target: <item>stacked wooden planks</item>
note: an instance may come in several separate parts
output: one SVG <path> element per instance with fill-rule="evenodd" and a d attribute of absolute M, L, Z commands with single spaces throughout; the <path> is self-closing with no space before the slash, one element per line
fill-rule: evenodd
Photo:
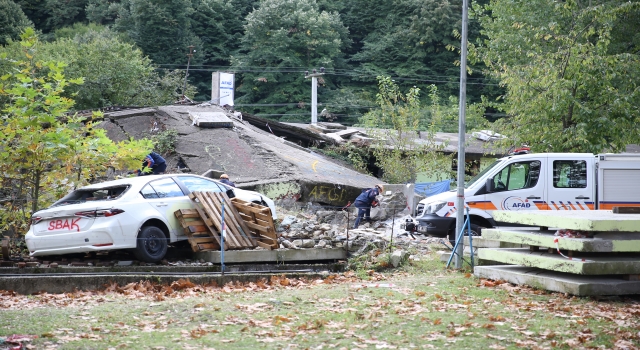
<path fill-rule="evenodd" d="M 190 244 L 194 252 L 220 249 L 220 240 L 219 233 L 214 230 L 203 221 L 200 214 L 197 209 L 178 209 L 174 214 L 182 226 Z"/>
<path fill-rule="evenodd" d="M 239 215 L 257 239 L 257 243 L 262 246 L 277 249 L 278 245 L 277 236 L 275 230 L 275 226 L 273 222 L 270 208 L 255 203 L 249 202 L 236 198 L 232 198 L 231 201 L 239 213 Z"/>
<path fill-rule="evenodd" d="M 278 248 L 278 243 L 270 208 L 235 198 L 229 199 L 226 193 L 194 191 L 188 196 L 195 204 L 196 209 L 181 209 L 176 211 L 175 215 L 181 224 L 194 252 L 220 249 L 222 242 L 221 236 L 222 226 L 222 207 L 224 203 L 225 236 L 224 245 L 225 250 L 253 248 L 259 246 L 267 249 Z"/>

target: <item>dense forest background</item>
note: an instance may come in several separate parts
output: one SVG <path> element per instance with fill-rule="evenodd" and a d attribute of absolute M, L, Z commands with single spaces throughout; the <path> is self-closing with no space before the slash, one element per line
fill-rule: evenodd
<path fill-rule="evenodd" d="M 191 98 L 198 101 L 208 101 L 211 94 L 211 73 L 217 71 L 236 72 L 236 107 L 247 112 L 284 121 L 305 121 L 309 119 L 311 84 L 304 74 L 324 66 L 326 74 L 319 80 L 318 99 L 321 108 L 328 111 L 320 117 L 350 124 L 376 106 L 377 76 L 389 76 L 402 88 L 416 86 L 427 92 L 429 85 L 435 85 L 442 97 L 458 96 L 459 76 L 461 1 L 437 0 L 355 0 L 346 2 L 333 0 L 113 0 L 0 0 L 0 10 L 5 16 L 0 42 L 6 44 L 8 38 L 16 40 L 21 28 L 32 25 L 41 32 L 40 39 L 50 43 L 44 51 L 69 63 L 68 74 L 84 73 L 85 85 L 77 89 L 87 90 L 89 85 L 110 84 L 121 91 L 79 93 L 75 108 L 86 109 L 118 104 L 145 104 L 157 101 L 149 90 L 152 84 L 178 84 L 186 69 L 188 46 L 193 45 L 195 52 L 191 60 L 188 81 L 197 91 Z M 467 95 L 472 103 L 480 100 L 481 96 L 497 97 L 501 91 L 496 82 L 471 65 Z M 104 73 L 121 76 L 120 80 L 104 77 L 92 78 L 95 65 L 103 65 Z M 471 18 L 469 28 L 471 41 L 480 36 L 480 24 Z M 122 90 L 147 91 L 147 96 L 134 96 Z M 118 65 L 107 63 L 108 59 L 122 62 Z M 162 97 L 169 98 L 171 93 L 161 92 Z M 128 84 L 133 78 L 138 84 Z"/>
<path fill-rule="evenodd" d="M 0 74 L 7 74 L 23 54 L 19 37 L 25 28 L 33 26 L 38 32 L 37 59 L 66 63 L 64 74 L 71 79 L 82 78 L 85 83 L 67 88 L 64 92 L 75 101 L 75 110 L 112 106 L 146 106 L 172 103 L 181 97 L 190 45 L 194 50 L 185 94 L 198 102 L 210 100 L 212 71 L 236 73 L 236 109 L 280 121 L 310 121 L 311 82 L 304 74 L 324 67 L 325 75 L 319 78 L 318 99 L 321 120 L 351 124 L 372 121 L 375 127 L 398 129 L 384 119 L 400 110 L 393 106 L 409 103 L 404 92 L 412 96 L 409 113 L 414 116 L 417 130 L 457 132 L 461 12 L 461 0 L 110 0 L 0 0 Z M 486 127 L 506 135 L 512 145 L 526 144 L 538 151 L 617 151 L 638 140 L 640 132 L 640 0 L 479 0 L 471 2 L 469 25 L 469 53 L 467 89 L 467 131 Z M 385 112 L 384 103 L 393 107 Z"/>

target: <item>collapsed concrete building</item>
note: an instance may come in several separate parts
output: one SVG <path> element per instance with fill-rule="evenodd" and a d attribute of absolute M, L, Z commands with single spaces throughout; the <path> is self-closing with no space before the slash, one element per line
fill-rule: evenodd
<path fill-rule="evenodd" d="M 243 118 L 242 113 L 230 111 L 222 107 L 205 103 L 198 105 L 174 105 L 149 108 L 126 109 L 107 112 L 97 127 L 105 129 L 109 138 L 115 141 L 150 137 L 166 130 L 176 130 L 178 135 L 174 152 L 166 157 L 168 165 L 167 172 L 190 172 L 216 178 L 223 173 L 228 174 L 238 187 L 258 191 L 275 200 L 310 202 L 328 206 L 342 207 L 354 200 L 363 188 L 371 187 L 381 181 L 374 177 L 363 174 L 339 164 L 324 156 L 269 132 L 256 127 Z"/>

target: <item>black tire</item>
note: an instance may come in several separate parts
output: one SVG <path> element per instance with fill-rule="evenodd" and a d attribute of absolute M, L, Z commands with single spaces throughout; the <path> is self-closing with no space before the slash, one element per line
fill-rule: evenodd
<path fill-rule="evenodd" d="M 165 257 L 168 247 L 167 239 L 163 231 L 159 228 L 155 226 L 144 226 L 141 230 L 137 238 L 137 245 L 134 253 L 137 259 L 149 263 L 156 263 Z"/>
<path fill-rule="evenodd" d="M 476 236 L 481 236 L 482 231 L 483 227 L 476 224 L 470 224 L 470 227 L 471 235 L 475 237 Z M 465 229 L 465 235 L 468 235 L 468 233 Z"/>

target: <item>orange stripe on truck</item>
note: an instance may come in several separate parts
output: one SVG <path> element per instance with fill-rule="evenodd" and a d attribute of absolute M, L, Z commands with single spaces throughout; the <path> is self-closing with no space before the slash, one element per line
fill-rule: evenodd
<path fill-rule="evenodd" d="M 490 201 L 477 201 L 473 202 L 469 202 L 467 203 L 470 208 L 484 210 L 497 210 L 496 206 Z"/>
<path fill-rule="evenodd" d="M 542 201 L 534 201 L 533 203 L 539 211 L 540 210 L 549 210 L 551 209 L 547 203 L 548 202 Z"/>

